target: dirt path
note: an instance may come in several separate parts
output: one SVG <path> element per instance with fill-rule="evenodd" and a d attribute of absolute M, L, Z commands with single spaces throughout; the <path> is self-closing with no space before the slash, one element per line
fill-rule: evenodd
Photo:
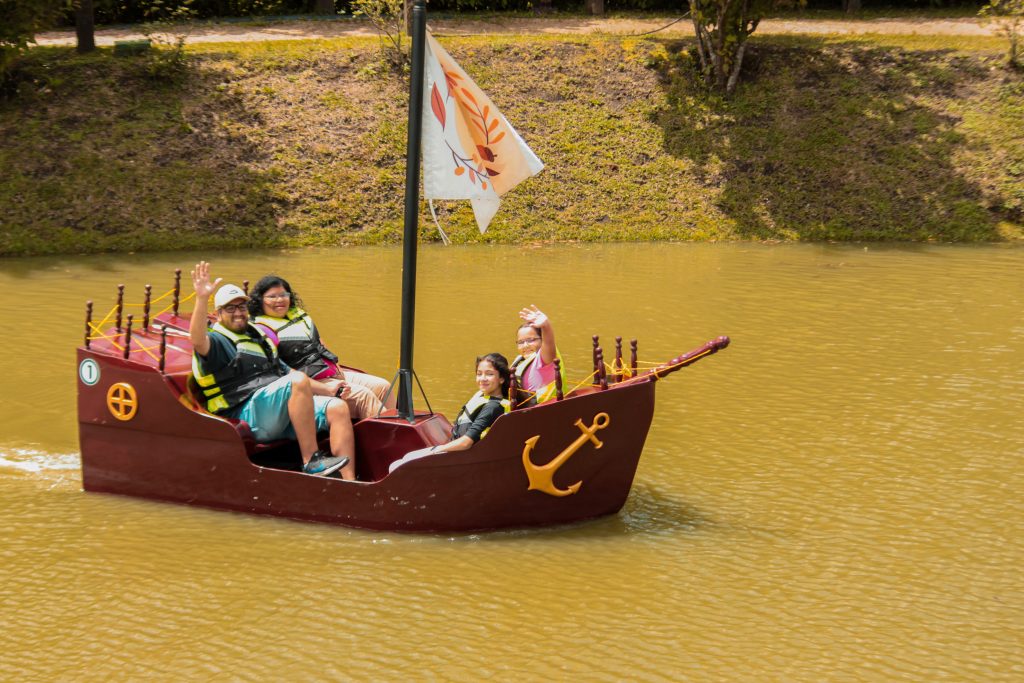
<path fill-rule="evenodd" d="M 619 35 L 636 34 L 657 30 L 676 18 L 667 16 L 662 18 L 633 19 L 572 17 L 568 18 L 496 18 L 492 20 L 433 20 L 429 22 L 431 30 L 438 35 L 472 35 L 509 33 L 564 34 L 606 33 Z M 798 33 L 811 34 L 848 34 L 993 35 L 993 29 L 971 18 L 949 19 L 882 19 L 867 20 L 765 19 L 756 30 L 760 34 Z M 374 29 L 366 23 L 345 19 L 329 20 L 302 20 L 265 23 L 249 22 L 197 25 L 189 33 L 189 42 L 223 42 L 318 39 L 352 35 L 376 35 Z M 114 41 L 141 38 L 141 34 L 134 27 L 97 29 L 96 42 L 100 45 L 112 45 Z M 39 45 L 75 44 L 74 30 L 42 33 L 36 37 Z M 685 19 L 661 31 L 661 35 L 692 35 L 692 24 Z"/>

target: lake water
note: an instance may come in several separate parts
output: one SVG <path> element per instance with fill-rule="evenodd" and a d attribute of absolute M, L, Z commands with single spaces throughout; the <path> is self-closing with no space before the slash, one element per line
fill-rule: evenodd
<path fill-rule="evenodd" d="M 518 308 L 533 302 L 550 314 L 571 377 L 588 375 L 590 336 L 639 338 L 641 360 L 664 361 L 723 333 L 732 336 L 733 346 L 659 383 L 656 415 L 630 498 L 618 516 L 569 527 L 455 536 L 376 533 L 81 492 L 77 444 L 74 348 L 81 342 L 86 298 L 105 314 L 120 282 L 137 302 L 147 282 L 160 294 L 170 288 L 175 266 L 187 271 L 201 256 L 231 282 L 276 271 L 292 281 L 331 347 L 346 362 L 390 378 L 399 356 L 401 250 L 395 248 L 104 256 L 0 261 L 0 290 L 21 305 L 8 321 L 0 372 L 0 680 L 463 680 L 988 681 L 1024 679 L 1024 419 L 1024 249 L 1004 246 L 619 244 L 541 247 L 421 247 L 415 366 L 434 408 L 452 417 L 473 390 L 473 357 L 493 350 L 512 355 Z"/>

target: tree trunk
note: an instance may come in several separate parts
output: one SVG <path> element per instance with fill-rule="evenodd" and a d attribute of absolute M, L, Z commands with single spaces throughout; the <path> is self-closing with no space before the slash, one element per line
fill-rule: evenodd
<path fill-rule="evenodd" d="M 732 72 L 729 76 L 725 90 L 726 94 L 730 96 L 734 93 L 742 66 L 742 62 L 747 44 L 744 42 L 738 49 L 736 54 Z"/>
<path fill-rule="evenodd" d="M 855 14 L 860 12 L 862 7 L 862 0 L 843 0 L 843 7 L 844 11 L 848 14 Z"/>
<path fill-rule="evenodd" d="M 95 50 L 95 33 L 93 0 L 78 0 L 75 9 L 77 52 L 82 53 L 87 53 Z"/>
<path fill-rule="evenodd" d="M 604 15 L 604 0 L 587 0 L 586 3 L 587 8 L 590 14 L 595 15 Z"/>
<path fill-rule="evenodd" d="M 334 0 L 315 0 L 314 13 L 322 15 L 333 15 L 335 12 L 335 7 Z"/>

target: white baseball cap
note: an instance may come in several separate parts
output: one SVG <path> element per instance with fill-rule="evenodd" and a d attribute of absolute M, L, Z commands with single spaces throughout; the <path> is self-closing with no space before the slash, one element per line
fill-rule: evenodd
<path fill-rule="evenodd" d="M 248 296 L 238 285 L 228 284 L 221 287 L 217 292 L 214 299 L 215 308 L 220 308 L 229 303 L 238 299 L 248 299 Z"/>

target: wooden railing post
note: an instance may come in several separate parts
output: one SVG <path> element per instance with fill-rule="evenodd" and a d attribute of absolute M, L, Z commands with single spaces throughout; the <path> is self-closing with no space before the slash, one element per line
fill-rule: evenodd
<path fill-rule="evenodd" d="M 93 303 L 91 300 L 86 302 L 85 334 L 84 344 L 87 349 L 90 348 L 91 340 L 91 327 L 93 308 Z"/>
<path fill-rule="evenodd" d="M 124 292 L 125 284 L 118 284 L 118 292 L 116 308 L 116 314 L 115 329 L 119 332 L 121 332 L 122 326 L 122 316 L 124 304 Z"/>
<path fill-rule="evenodd" d="M 144 332 L 148 332 L 150 319 L 151 295 L 152 286 L 149 284 L 145 284 L 144 310 L 144 314 L 142 328 Z"/>
<path fill-rule="evenodd" d="M 161 337 L 159 351 L 159 370 L 162 375 L 165 371 L 166 350 L 167 332 L 167 325 L 161 325 Z"/>
<path fill-rule="evenodd" d="M 560 401 L 564 399 L 561 367 L 561 363 L 560 359 L 556 357 L 554 361 L 555 371 L 556 400 Z"/>
<path fill-rule="evenodd" d="M 125 339 L 125 346 L 123 352 L 123 358 L 128 360 L 130 353 L 130 348 L 132 335 L 133 315 L 129 314 L 127 317 L 127 326 L 124 339 Z"/>
<path fill-rule="evenodd" d="M 179 268 L 175 270 L 175 275 L 172 308 L 172 313 L 174 317 L 179 317 L 180 293 L 180 289 L 181 269 Z"/>

